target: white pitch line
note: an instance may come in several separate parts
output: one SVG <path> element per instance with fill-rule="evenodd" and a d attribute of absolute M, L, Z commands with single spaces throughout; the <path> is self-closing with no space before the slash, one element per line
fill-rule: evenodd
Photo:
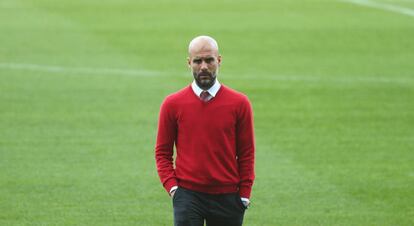
<path fill-rule="evenodd" d="M 394 5 L 390 4 L 376 2 L 371 0 L 342 0 L 340 1 L 353 3 L 355 4 L 362 5 L 374 8 L 390 11 L 414 17 L 414 9 Z"/>
<path fill-rule="evenodd" d="M 178 72 L 174 72 L 170 73 L 159 71 L 142 70 L 134 69 L 107 68 L 83 67 L 74 67 L 51 65 L 47 65 L 24 63 L 0 62 L 0 69 L 13 70 L 36 71 L 52 73 L 72 73 L 76 74 L 83 73 L 87 74 L 112 75 L 146 77 L 157 76 L 167 76 L 168 74 L 172 74 L 184 77 L 189 77 L 189 75 Z M 287 81 L 290 82 L 314 82 L 318 83 L 323 82 L 340 83 L 338 84 L 351 83 L 387 83 L 392 84 L 407 85 L 411 86 L 414 82 L 414 79 L 408 78 L 397 78 L 380 76 L 370 77 L 366 76 L 356 77 L 335 77 L 331 78 L 327 77 L 293 75 L 277 75 L 265 73 L 260 76 L 253 76 L 246 74 L 228 74 L 228 79 L 245 80 Z"/>
<path fill-rule="evenodd" d="M 107 74 L 125 75 L 136 76 L 154 76 L 161 75 L 161 72 L 156 71 L 144 70 L 131 69 L 109 68 L 105 68 L 83 67 L 71 67 L 51 65 L 32 64 L 26 63 L 18 63 L 4 62 L 0 62 L 0 69 L 24 70 L 32 71 L 36 71 L 58 73 L 77 73 L 98 74 L 102 74 L 100 75 Z"/>

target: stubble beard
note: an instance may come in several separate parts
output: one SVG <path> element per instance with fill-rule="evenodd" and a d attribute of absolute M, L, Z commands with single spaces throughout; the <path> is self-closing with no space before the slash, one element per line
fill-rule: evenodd
<path fill-rule="evenodd" d="M 193 72 L 193 75 L 197 84 L 201 89 L 206 90 L 207 90 L 213 86 L 216 80 L 216 73 L 218 72 L 209 73 L 211 72 L 201 72 L 199 73 Z M 208 79 L 200 79 L 200 76 L 208 76 Z"/>

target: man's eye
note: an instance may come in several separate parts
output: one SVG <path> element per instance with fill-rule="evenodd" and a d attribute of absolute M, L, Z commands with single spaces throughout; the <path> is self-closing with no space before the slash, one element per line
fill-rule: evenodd
<path fill-rule="evenodd" d="M 214 58 L 209 58 L 205 59 L 205 62 L 208 63 L 208 64 L 213 62 L 214 60 Z"/>
<path fill-rule="evenodd" d="M 193 63 L 200 64 L 201 64 L 202 60 L 200 59 L 195 59 L 194 58 Z"/>

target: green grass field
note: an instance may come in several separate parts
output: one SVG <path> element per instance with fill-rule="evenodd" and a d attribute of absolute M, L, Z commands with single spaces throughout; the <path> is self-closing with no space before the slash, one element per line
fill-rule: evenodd
<path fill-rule="evenodd" d="M 331 0 L 185 1 L 154 0 L 150 1 L 114 0 L 61 1 L 43 0 L 1 0 L 0 5 L 0 225 L 172 225 L 172 204 L 160 183 L 155 169 L 154 149 L 159 106 L 165 96 L 189 84 L 192 78 L 186 65 L 187 45 L 192 38 L 201 34 L 211 35 L 219 41 L 223 58 L 219 81 L 248 95 L 254 106 L 257 150 L 256 179 L 252 197 L 252 208 L 246 212 L 245 226 L 311 225 L 414 225 L 414 17 L 400 12 L 342 1 Z M 414 0 L 375 0 L 374 2 L 414 11 Z"/>

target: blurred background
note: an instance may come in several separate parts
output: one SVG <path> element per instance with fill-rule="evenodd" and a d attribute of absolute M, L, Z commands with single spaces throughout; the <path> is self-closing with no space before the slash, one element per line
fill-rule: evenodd
<path fill-rule="evenodd" d="M 165 96 L 191 83 L 192 77 L 186 64 L 188 42 L 197 35 L 210 35 L 218 41 L 223 61 L 218 77 L 220 82 L 248 95 L 253 105 L 255 116 L 256 152 L 256 179 L 252 196 L 252 207 L 246 213 L 244 225 L 414 225 L 414 0 L 265 0 L 249 1 L 123 0 L 59 0 L 0 0 L 0 225 L 172 225 L 172 205 L 156 174 L 154 151 L 159 107 Z"/>

